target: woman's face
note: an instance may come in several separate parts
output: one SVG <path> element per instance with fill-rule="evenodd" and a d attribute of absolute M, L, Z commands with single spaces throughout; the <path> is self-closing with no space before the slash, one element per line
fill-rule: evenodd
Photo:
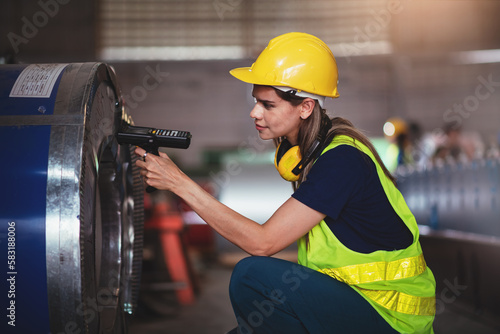
<path fill-rule="evenodd" d="M 295 107 L 287 101 L 280 98 L 276 93 L 274 88 L 267 86 L 261 86 L 255 85 L 252 94 L 256 101 L 256 103 L 249 116 L 255 120 L 255 125 L 261 139 L 263 140 L 277 138 L 283 136 L 293 145 L 297 145 L 297 138 L 299 129 L 299 125 L 301 121 L 301 105 Z"/>

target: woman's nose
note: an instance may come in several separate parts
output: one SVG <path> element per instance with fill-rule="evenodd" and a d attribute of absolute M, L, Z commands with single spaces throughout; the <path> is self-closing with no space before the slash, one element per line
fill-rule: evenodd
<path fill-rule="evenodd" d="M 262 113 L 261 109 L 258 105 L 257 103 L 256 103 L 250 113 L 250 117 L 254 119 L 258 119 L 262 118 Z"/>

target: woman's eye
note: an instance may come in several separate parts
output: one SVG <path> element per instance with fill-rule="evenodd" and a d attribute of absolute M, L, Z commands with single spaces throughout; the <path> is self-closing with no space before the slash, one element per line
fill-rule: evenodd
<path fill-rule="evenodd" d="M 266 101 L 260 101 L 256 98 L 254 97 L 253 99 L 255 104 L 261 103 L 262 106 L 266 109 L 270 109 L 274 107 L 274 105 L 270 103 L 269 103 Z"/>

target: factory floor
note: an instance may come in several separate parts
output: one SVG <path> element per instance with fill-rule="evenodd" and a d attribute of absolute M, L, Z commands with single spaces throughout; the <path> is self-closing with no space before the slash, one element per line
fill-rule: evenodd
<path fill-rule="evenodd" d="M 236 324 L 228 295 L 228 287 L 233 264 L 246 255 L 233 253 L 205 267 L 200 278 L 200 290 L 194 303 L 177 308 L 175 314 L 164 316 L 155 316 L 142 311 L 132 320 L 129 329 L 129 334 L 223 334 L 234 328 Z M 436 334 L 489 334 L 500 333 L 500 331 L 467 316 L 452 305 L 447 305 L 436 318 L 434 324 L 434 330 Z M 280 257 L 287 258 L 286 254 Z"/>
<path fill-rule="evenodd" d="M 142 314 L 135 318 L 131 323 L 129 334 L 205 334 L 224 334 L 236 326 L 236 321 L 234 317 L 229 298 L 228 291 L 228 286 L 232 268 L 216 265 L 208 269 L 202 280 L 202 284 L 201 291 L 193 305 L 183 306 L 178 314 L 171 316 L 162 317 Z"/>

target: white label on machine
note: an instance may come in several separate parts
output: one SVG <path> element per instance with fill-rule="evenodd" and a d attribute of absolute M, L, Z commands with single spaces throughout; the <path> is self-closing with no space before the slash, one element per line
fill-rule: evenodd
<path fill-rule="evenodd" d="M 33 64 L 26 67 L 20 74 L 11 90 L 9 97 L 24 97 L 45 98 L 49 98 L 59 75 L 68 64 Z"/>

